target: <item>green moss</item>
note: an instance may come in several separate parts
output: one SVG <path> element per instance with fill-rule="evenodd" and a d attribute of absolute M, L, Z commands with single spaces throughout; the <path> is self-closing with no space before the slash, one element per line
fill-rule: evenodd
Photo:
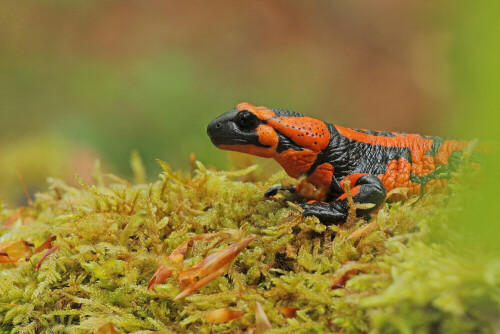
<path fill-rule="evenodd" d="M 459 190 L 473 170 L 466 169 L 449 186 L 455 196 L 429 195 L 420 200 L 385 205 L 369 222 L 357 219 L 344 226 L 324 226 L 315 217 L 302 218 L 290 195 L 283 194 L 272 200 L 264 199 L 263 192 L 284 175 L 273 176 L 268 182 L 242 182 L 238 179 L 255 168 L 237 172 L 217 172 L 208 170 L 199 163 L 192 176 L 172 171 L 166 163 L 160 162 L 163 172 L 155 183 L 132 185 L 116 177 L 95 172 L 96 186 L 83 184 L 81 189 L 71 187 L 59 180 L 52 180 L 48 191 L 37 194 L 34 207 L 22 211 L 22 217 L 7 228 L 6 223 L 15 210 L 1 209 L 0 242 L 22 239 L 33 242 L 37 246 L 54 234 L 60 249 L 47 257 L 37 273 L 31 263 L 20 261 L 16 267 L 6 263 L 0 267 L 0 332 L 42 332 L 87 333 L 110 321 L 122 332 L 152 331 L 167 332 L 211 332 L 245 330 L 255 326 L 254 306 L 256 301 L 261 304 L 273 327 L 272 333 L 319 332 L 429 333 L 493 332 L 500 327 L 500 260 L 488 256 L 476 257 L 453 245 L 461 237 L 453 232 L 453 222 L 465 198 L 474 194 Z M 173 301 L 180 291 L 175 274 L 151 291 L 147 290 L 148 283 L 159 263 L 166 261 L 170 252 L 190 237 L 202 233 L 218 233 L 216 237 L 195 243 L 185 257 L 184 269 L 199 262 L 208 255 L 250 234 L 259 236 L 238 255 L 227 273 L 184 299 Z M 247 311 L 243 318 L 212 326 L 204 321 L 207 312 L 217 308 L 228 308 Z M 359 272 L 348 279 L 344 288 L 331 289 L 332 280 L 351 269 Z M 373 221 L 380 226 L 359 237 L 348 239 L 352 232 Z M 297 317 L 286 320 L 279 310 L 284 307 L 298 308 Z M 133 163 L 137 181 L 145 178 L 137 155 Z M 40 252 L 30 259 L 35 264 L 43 256 Z"/>

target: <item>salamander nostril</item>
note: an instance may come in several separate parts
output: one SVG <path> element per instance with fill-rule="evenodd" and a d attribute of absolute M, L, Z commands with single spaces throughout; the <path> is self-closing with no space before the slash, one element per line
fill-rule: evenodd
<path fill-rule="evenodd" d="M 216 128 L 220 128 L 221 126 L 220 122 L 219 124 L 218 122 L 216 125 Z"/>

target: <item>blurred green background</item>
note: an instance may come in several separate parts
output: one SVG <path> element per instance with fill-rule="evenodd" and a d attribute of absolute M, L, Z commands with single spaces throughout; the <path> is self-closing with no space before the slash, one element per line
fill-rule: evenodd
<path fill-rule="evenodd" d="M 18 170 L 31 190 L 44 189 L 46 176 L 54 176 L 73 182 L 74 172 L 89 180 L 96 157 L 100 159 L 106 170 L 125 176 L 130 176 L 129 159 L 132 149 L 139 150 L 150 175 L 157 174 L 156 158 L 167 161 L 176 168 L 188 170 L 191 152 L 205 164 L 225 168 L 229 165 L 227 154 L 212 146 L 205 133 L 209 121 L 241 101 L 293 110 L 346 126 L 467 138 L 495 136 L 499 118 L 492 100 L 499 86 L 483 87 L 485 80 L 477 70 L 484 70 L 489 76 L 488 59 L 498 67 L 498 53 L 490 59 L 475 52 L 477 44 L 487 46 L 494 32 L 488 28 L 476 31 L 479 25 L 491 15 L 488 1 L 479 5 L 454 2 L 391 1 L 335 1 L 263 0 L 243 2 L 228 1 L 75 1 L 46 0 L 42 1 L 13 1 L 4 3 L 0 12 L 0 196 L 18 204 L 24 198 L 16 174 Z"/>

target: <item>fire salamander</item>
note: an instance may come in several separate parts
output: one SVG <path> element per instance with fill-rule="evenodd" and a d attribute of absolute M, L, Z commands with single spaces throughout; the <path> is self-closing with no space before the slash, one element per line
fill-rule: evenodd
<path fill-rule="evenodd" d="M 326 201 L 311 201 L 302 205 L 304 216 L 317 216 L 322 222 L 337 223 L 345 221 L 350 210 L 344 187 L 346 180 L 350 181 L 351 194 L 355 203 L 367 204 L 372 203 L 374 207 L 357 209 L 356 215 L 363 216 L 375 211 L 385 202 L 387 192 L 395 188 L 408 187 L 408 196 L 421 194 L 432 186 L 443 187 L 461 162 L 461 155 L 469 141 L 451 140 L 414 134 L 394 132 L 382 132 L 360 129 L 352 129 L 321 121 L 295 112 L 252 105 L 248 103 L 239 103 L 236 108 L 213 120 L 207 127 L 207 132 L 213 144 L 221 149 L 231 150 L 268 158 L 274 158 L 290 176 L 296 178 L 305 177 L 307 182 L 324 191 Z M 286 190 L 286 187 L 278 186 L 267 190 L 266 196 L 275 195 L 278 190 Z M 299 192 L 298 186 L 287 189 Z"/>

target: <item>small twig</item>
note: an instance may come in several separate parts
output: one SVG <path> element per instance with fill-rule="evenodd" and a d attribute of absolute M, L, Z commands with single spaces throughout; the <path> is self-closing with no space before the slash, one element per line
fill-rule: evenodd
<path fill-rule="evenodd" d="M 350 189 L 350 180 L 345 180 L 344 183 L 344 189 L 347 199 L 349 206 L 349 210 L 347 219 L 346 223 L 346 227 L 350 228 L 351 227 L 353 226 L 356 218 L 356 209 L 352 196 Z"/>
<path fill-rule="evenodd" d="M 33 206 L 34 203 L 33 202 L 28 192 L 27 188 L 20 172 L 18 171 L 20 170 L 16 170 L 18 178 L 21 184 L 21 186 L 23 190 L 27 200 L 27 203 L 30 205 L 28 206 Z"/>
<path fill-rule="evenodd" d="M 75 211 L 73 205 L 72 207 L 72 203 L 68 195 L 67 197 L 66 197 L 71 210 L 73 214 L 74 215 L 75 215 Z"/>
<path fill-rule="evenodd" d="M 5 256 L 7 257 L 13 266 L 17 268 L 16 264 L 14 262 L 10 257 L 7 252 L 3 251 L 5 250 L 0 250 L 0 255 Z"/>
<path fill-rule="evenodd" d="M 28 258 L 28 257 L 25 259 L 27 263 L 28 261 L 33 267 L 34 268 L 36 269 L 36 267 L 31 260 L 31 257 Z"/>
<path fill-rule="evenodd" d="M 190 174 L 192 175 L 194 171 L 196 166 L 195 161 L 196 163 L 196 157 L 195 153 L 191 153 L 189 158 L 190 162 Z"/>
<path fill-rule="evenodd" d="M 354 203 L 350 189 L 350 180 L 345 180 L 344 183 L 344 190 L 346 194 L 347 199 L 350 207 L 354 206 Z"/>
<path fill-rule="evenodd" d="M 74 217 L 75 214 L 75 211 L 73 205 L 72 207 L 72 203 L 68 195 L 67 197 L 66 197 L 69 204 L 72 212 Z M 80 232 L 79 227 L 77 223 L 72 219 L 72 221 L 77 231 L 79 236 L 81 237 L 81 230 Z"/>

